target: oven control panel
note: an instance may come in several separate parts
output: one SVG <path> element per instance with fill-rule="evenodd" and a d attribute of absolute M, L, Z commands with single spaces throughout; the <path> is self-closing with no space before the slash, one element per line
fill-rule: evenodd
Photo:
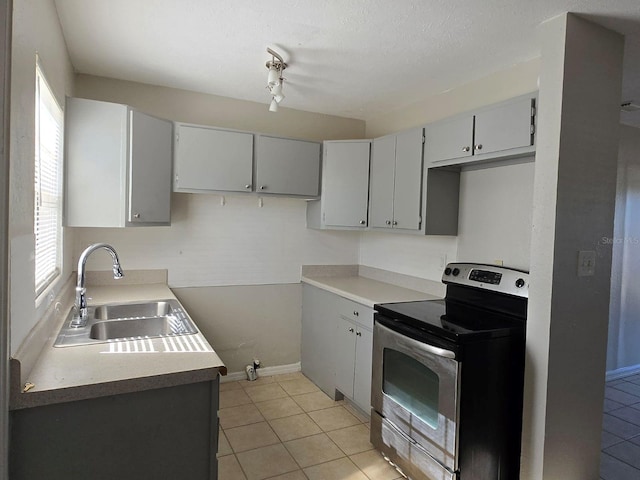
<path fill-rule="evenodd" d="M 449 263 L 445 269 L 442 278 L 442 282 L 446 284 L 457 284 L 470 286 L 487 290 L 528 298 L 529 282 L 529 273 L 523 271 L 500 266 L 492 265 L 468 263 Z"/>

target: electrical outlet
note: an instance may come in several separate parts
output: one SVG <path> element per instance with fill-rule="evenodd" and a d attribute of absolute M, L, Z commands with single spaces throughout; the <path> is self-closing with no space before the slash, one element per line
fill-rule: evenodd
<path fill-rule="evenodd" d="M 586 276 L 593 276 L 595 273 L 596 251 L 578 251 L 578 264 L 577 275 L 581 277 Z"/>

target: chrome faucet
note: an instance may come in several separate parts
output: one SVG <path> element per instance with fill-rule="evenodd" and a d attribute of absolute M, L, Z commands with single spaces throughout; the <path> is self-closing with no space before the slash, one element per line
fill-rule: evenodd
<path fill-rule="evenodd" d="M 121 268 L 117 253 L 113 247 L 104 243 L 98 243 L 91 245 L 84 250 L 80 256 L 78 263 L 77 272 L 78 275 L 77 280 L 75 306 L 77 314 L 72 320 L 70 326 L 76 328 L 80 328 L 85 326 L 87 322 L 87 309 L 85 279 L 85 270 L 86 262 L 90 254 L 99 249 L 106 249 L 110 254 L 113 261 L 113 279 L 123 278 L 124 274 Z"/>

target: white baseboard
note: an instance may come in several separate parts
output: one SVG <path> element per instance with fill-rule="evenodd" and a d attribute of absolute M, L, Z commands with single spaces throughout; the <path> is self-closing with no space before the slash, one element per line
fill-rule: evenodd
<path fill-rule="evenodd" d="M 629 366 L 606 372 L 606 381 L 614 380 L 626 377 L 635 374 L 640 373 L 640 364 L 637 365 Z"/>
<path fill-rule="evenodd" d="M 301 363 L 299 362 L 293 364 L 273 366 L 266 367 L 262 367 L 257 370 L 258 377 L 263 377 L 296 372 L 301 371 Z M 233 381 L 246 380 L 247 376 L 245 371 L 238 372 L 229 373 L 225 376 L 221 376 L 220 379 L 221 383 L 224 383 Z"/>

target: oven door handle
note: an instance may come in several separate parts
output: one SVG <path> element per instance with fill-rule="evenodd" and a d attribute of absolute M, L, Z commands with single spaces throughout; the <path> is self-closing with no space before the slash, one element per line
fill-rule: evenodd
<path fill-rule="evenodd" d="M 455 359 L 455 353 L 449 350 L 444 349 L 427 344 L 422 344 L 421 348 L 428 352 L 438 356 L 451 359 Z"/>
<path fill-rule="evenodd" d="M 411 344 L 416 348 L 420 350 L 437 356 L 451 359 L 455 359 L 456 355 L 455 352 L 425 343 L 416 341 L 416 340 L 405 337 L 404 341 Z M 402 334 L 391 329 L 377 322 L 377 326 L 385 331 L 389 334 L 398 335 L 402 335 Z"/>

